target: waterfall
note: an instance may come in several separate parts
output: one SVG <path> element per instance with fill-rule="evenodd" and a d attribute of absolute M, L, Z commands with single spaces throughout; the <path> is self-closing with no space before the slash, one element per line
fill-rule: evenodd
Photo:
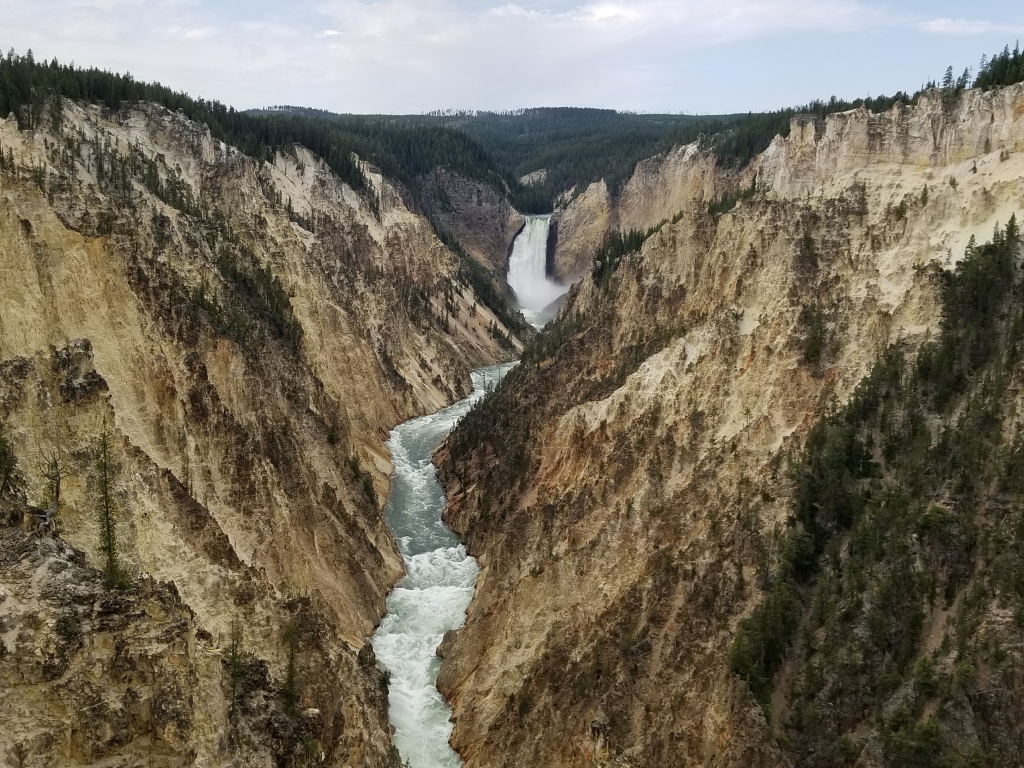
<path fill-rule="evenodd" d="M 446 501 L 430 458 L 435 448 L 474 403 L 496 385 L 513 364 L 504 364 L 472 372 L 474 391 L 470 397 L 439 412 L 405 422 L 394 429 L 387 443 L 395 469 L 385 517 L 397 540 L 404 560 L 406 574 L 386 599 L 388 612 L 371 640 L 377 657 L 389 673 L 389 717 L 395 729 L 394 742 L 404 763 L 413 768 L 459 768 L 462 762 L 447 742 L 451 734 L 450 709 L 435 685 L 440 662 L 435 652 L 446 631 L 462 625 L 474 588 L 479 566 L 440 518 Z"/>
<path fill-rule="evenodd" d="M 546 268 L 548 236 L 551 216 L 531 216 L 526 219 L 525 226 L 514 242 L 507 277 L 508 284 L 515 294 L 520 308 L 528 321 L 536 327 L 540 327 L 555 314 L 558 308 L 551 307 L 568 289 L 548 277 Z"/>

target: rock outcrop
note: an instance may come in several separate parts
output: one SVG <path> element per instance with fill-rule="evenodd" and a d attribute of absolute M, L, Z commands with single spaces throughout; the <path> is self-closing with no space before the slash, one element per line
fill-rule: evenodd
<path fill-rule="evenodd" d="M 490 330 L 504 328 L 458 279 L 459 259 L 439 242 L 427 221 L 404 207 L 401 190 L 365 165 L 379 205 L 372 207 L 302 147 L 263 164 L 213 140 L 205 127 L 148 104 L 116 112 L 65 102 L 60 117 L 29 133 L 0 121 L 0 145 L 16 166 L 0 174 L 0 418 L 25 478 L 25 497 L 6 517 L 18 527 L 0 532 L 0 629 L 7 653 L 0 661 L 5 698 L 0 705 L 0 757 L 17 765 L 57 765 L 127 756 L 164 765 L 281 764 L 306 755 L 317 764 L 385 766 L 393 763 L 383 684 L 367 639 L 384 610 L 384 597 L 403 567 L 381 512 L 390 466 L 383 441 L 394 424 L 467 395 L 470 368 L 512 358 Z M 95 511 L 97 438 L 106 432 L 114 461 L 119 558 L 130 588 L 106 589 L 96 573 L 103 547 Z M 42 516 L 24 504 L 55 508 L 57 531 L 38 529 Z M 60 477 L 58 504 L 52 479 L 55 467 Z"/>
<path fill-rule="evenodd" d="M 638 163 L 634 173 L 614 197 L 603 180 L 592 184 L 554 216 L 558 234 L 553 259 L 553 277 L 564 282 L 575 282 L 589 270 L 596 251 L 608 231 L 614 229 L 644 231 L 672 218 L 683 210 L 715 197 L 723 186 L 723 174 L 715 165 L 712 157 L 700 152 L 695 144 L 680 147 Z"/>
<path fill-rule="evenodd" d="M 514 239 L 524 226 L 525 219 L 507 200 L 488 185 L 468 179 L 440 167 L 419 180 L 424 207 L 436 223 L 450 232 L 477 261 L 486 266 L 503 282 L 508 269 L 508 262 Z"/>
<path fill-rule="evenodd" d="M 724 173 L 692 146 L 642 164 L 616 204 L 594 186 L 563 213 L 559 232 L 563 275 L 579 273 L 584 264 L 570 249 L 608 225 L 645 228 L 679 215 L 599 278 L 589 274 L 572 290 L 556 324 L 491 397 L 456 429 L 437 455 L 449 502 L 445 518 L 464 536 L 482 568 L 465 626 L 446 645 L 439 685 L 455 707 L 452 742 L 470 767 L 623 765 L 782 766 L 794 759 L 727 660 L 738 623 L 763 599 L 761 572 L 787 528 L 790 492 L 785 460 L 830 403 L 843 403 L 886 345 L 900 340 L 911 350 L 938 327 L 943 268 L 962 255 L 972 235 L 982 243 L 1024 203 L 1024 86 L 987 93 L 969 91 L 951 105 L 936 92 L 879 116 L 860 109 L 817 123 L 800 119 L 743 173 Z M 798 758 L 806 765 L 885 765 L 878 743 L 885 726 L 865 721 L 863 751 L 846 742 Z M 757 176 L 757 193 L 722 215 L 708 216 L 706 201 Z M 997 713 L 982 721 L 994 740 L 1016 733 Z M 1002 684 L 1010 701 L 1020 693 L 1019 666 Z M 819 704 L 792 716 L 828 717 Z"/>

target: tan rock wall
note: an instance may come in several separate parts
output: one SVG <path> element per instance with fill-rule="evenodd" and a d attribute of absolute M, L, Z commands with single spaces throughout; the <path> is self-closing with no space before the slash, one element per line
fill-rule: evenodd
<path fill-rule="evenodd" d="M 941 91 L 923 93 L 917 105 L 899 105 L 884 114 L 873 114 L 864 108 L 829 116 L 827 121 L 811 117 L 796 117 L 787 138 L 778 137 L 750 167 L 741 172 L 725 173 L 694 145 L 682 146 L 639 163 L 633 174 L 616 196 L 600 181 L 573 199 L 556 218 L 560 232 L 554 260 L 555 277 L 574 282 L 587 272 L 604 233 L 610 229 L 636 229 L 644 231 L 695 206 L 703 206 L 730 188 L 747 187 L 755 178 L 759 189 L 792 199 L 820 193 L 831 180 L 876 166 L 893 166 L 934 169 L 983 158 L 997 157 L 1001 151 L 1018 152 L 1024 147 L 1020 124 L 1021 97 L 1017 87 L 988 92 L 968 91 L 952 103 L 944 101 Z"/>
<path fill-rule="evenodd" d="M 525 223 L 525 218 L 491 187 L 465 178 L 444 169 L 438 169 L 420 180 L 424 205 L 434 220 L 453 234 L 472 256 L 504 280 L 514 239 Z"/>

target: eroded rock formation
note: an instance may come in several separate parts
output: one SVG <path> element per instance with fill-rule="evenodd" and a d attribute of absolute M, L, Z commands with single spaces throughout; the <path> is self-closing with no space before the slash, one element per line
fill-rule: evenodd
<path fill-rule="evenodd" d="M 523 227 L 525 219 L 506 199 L 489 186 L 460 176 L 440 167 L 420 180 L 423 203 L 433 220 L 452 233 L 471 255 L 503 281 L 508 268 L 508 261 L 514 239 Z"/>

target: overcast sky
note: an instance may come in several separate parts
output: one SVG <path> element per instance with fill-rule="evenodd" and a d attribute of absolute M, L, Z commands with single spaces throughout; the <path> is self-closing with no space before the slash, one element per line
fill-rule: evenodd
<path fill-rule="evenodd" d="M 243 108 L 277 104 L 305 105 L 342 112 L 416 113 L 441 108 L 506 109 L 534 106 L 594 106 L 643 111 L 714 113 L 771 109 L 836 95 L 847 98 L 916 89 L 928 78 L 940 79 L 948 64 L 958 72 L 1024 35 L 1024 2 L 825 0 L 527 0 L 503 4 L 498 0 L 292 0 L 0 0 L 0 47 L 120 71 Z"/>

